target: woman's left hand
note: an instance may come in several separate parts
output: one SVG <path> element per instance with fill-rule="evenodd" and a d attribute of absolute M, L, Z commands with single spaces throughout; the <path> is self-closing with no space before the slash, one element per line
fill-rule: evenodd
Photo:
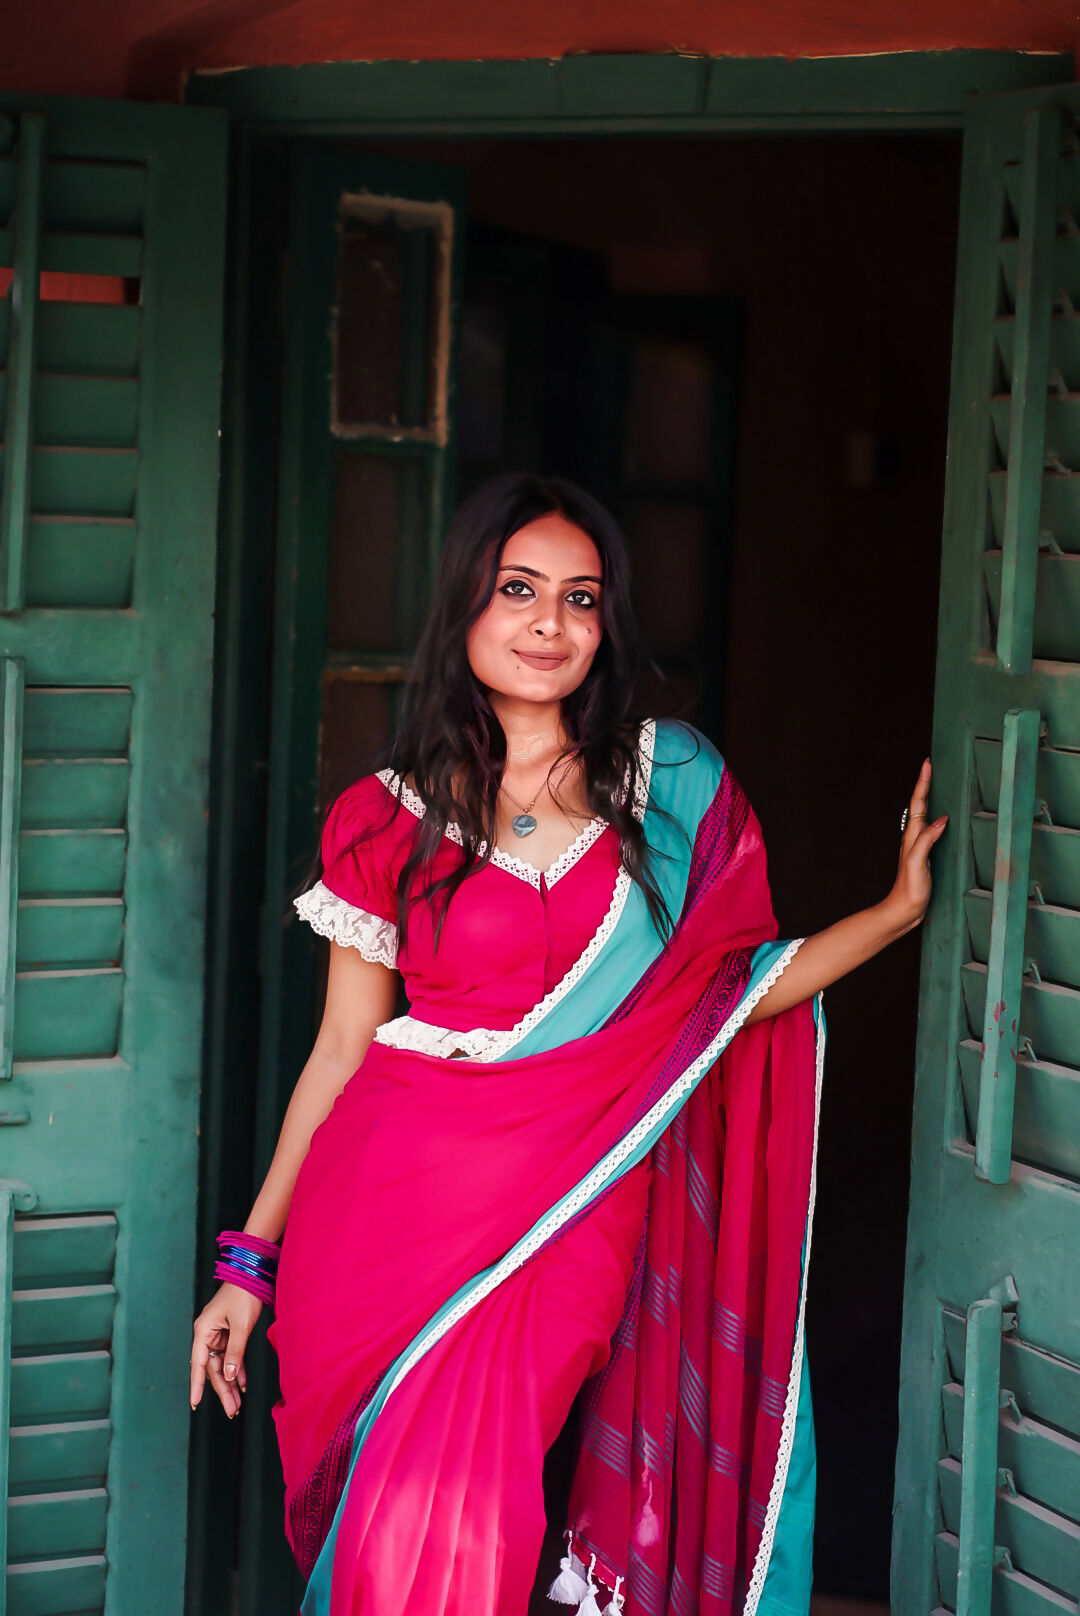
<path fill-rule="evenodd" d="M 897 915 L 899 923 L 905 931 L 912 929 L 922 921 L 929 903 L 932 885 L 929 863 L 930 851 L 943 834 L 948 818 L 947 814 L 932 822 L 927 820 L 927 805 L 931 775 L 931 765 L 928 758 L 922 765 L 909 806 L 906 826 L 902 836 L 897 876 L 887 902 Z"/>

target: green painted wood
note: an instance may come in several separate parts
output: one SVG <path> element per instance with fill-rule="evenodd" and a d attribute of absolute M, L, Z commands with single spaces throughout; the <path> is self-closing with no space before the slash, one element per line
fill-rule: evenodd
<path fill-rule="evenodd" d="M 102 1485 L 106 1480 L 111 1430 L 109 1421 L 89 1419 L 34 1425 L 12 1424 L 10 1435 L 10 1487 L 14 1489 L 55 1490 L 70 1485 Z"/>
<path fill-rule="evenodd" d="M 1077 464 L 1077 447 L 1080 443 L 1080 396 L 1052 394 L 1045 400 L 1045 452 L 1049 467 L 1060 475 L 1060 467 L 1071 469 Z M 1006 397 L 994 397 L 990 408 L 995 443 L 1003 460 L 1007 459 L 1011 418 L 1010 400 Z M 1080 237 L 1078 237 L 1078 251 L 1060 271 L 1074 281 L 1080 269 Z"/>
<path fill-rule="evenodd" d="M 148 630 L 147 620 L 131 611 L 113 611 L 40 608 L 3 621 L 4 640 L 9 654 L 27 658 L 33 684 L 47 685 L 67 684 L 75 687 L 132 684 L 137 678 Z"/>
<path fill-rule="evenodd" d="M 0 662 L 0 892 L 3 903 L 3 920 L 0 926 L 0 1082 L 10 1080 L 14 1047 L 14 1015 L 19 873 L 19 845 L 21 822 L 23 723 L 24 715 L 24 664 L 19 658 L 1 657 Z"/>
<path fill-rule="evenodd" d="M 1080 909 L 1080 832 L 1063 827 L 1053 827 L 1037 822 L 1033 827 L 1029 873 L 1031 885 L 1039 902 L 1069 909 Z M 979 887 L 987 889 L 992 885 L 996 838 L 996 816 L 978 812 L 972 817 L 971 826 L 976 878 Z"/>
<path fill-rule="evenodd" d="M 1043 661 L 1035 663 L 1025 681 L 1024 704 L 1041 712 L 1048 731 L 1044 743 L 1062 749 L 1075 748 L 1080 741 L 1080 669 L 1069 663 Z M 1004 709 L 1016 704 L 1015 676 L 998 670 L 993 654 L 980 652 L 973 656 L 967 669 L 958 673 L 957 696 L 962 697 L 973 733 L 980 738 L 1000 736 Z M 984 598 L 979 577 L 981 559 L 975 563 L 974 575 L 980 586 L 979 601 Z"/>
<path fill-rule="evenodd" d="M 0 1504 L 6 1505 L 9 1487 L 6 1477 L 6 1456 L 9 1450 L 12 1403 L 12 1369 L 11 1365 L 12 1323 L 14 1205 L 11 1190 L 0 1185 L 0 1483 Z M 8 1531 L 7 1510 L 0 1507 L 0 1571 L 8 1565 Z M 0 1588 L 0 1616 L 5 1616 L 6 1592 Z"/>
<path fill-rule="evenodd" d="M 1080 756 L 1075 752 L 1044 745 L 1039 748 L 1036 765 L 1036 791 L 1041 805 L 1051 804 L 1054 826 L 1080 829 Z M 996 807 L 1000 789 L 1001 751 L 1000 741 L 977 739 L 973 742 L 980 798 L 984 808 Z M 1036 827 L 1036 831 L 1049 828 L 1044 824 Z"/>
<path fill-rule="evenodd" d="M 47 165 L 44 178 L 44 215 L 47 228 L 70 230 L 106 230 L 110 232 L 131 233 L 141 230 L 146 186 L 145 165 L 133 163 L 102 163 L 53 159 Z M 10 155 L 0 158 L 0 217 L 7 217 L 16 202 L 16 161 Z"/>
<path fill-rule="evenodd" d="M 1075 1602 L 1046 1585 L 1002 1564 L 995 1572 L 991 1599 L 985 1616 L 1070 1616 L 1075 1609 Z M 958 1550 L 957 1539 L 950 1533 L 941 1533 L 935 1540 L 935 1565 L 945 1610 L 951 1609 L 956 1597 Z"/>
<path fill-rule="evenodd" d="M 20 611 L 25 597 L 25 560 L 32 495 L 29 462 L 34 405 L 39 274 L 41 260 L 42 206 L 45 148 L 45 121 L 39 114 L 29 113 L 21 118 L 18 139 L 14 215 L 9 263 L 14 267 L 10 296 L 11 310 L 5 375 L 9 383 L 3 408 L 5 453 L 0 498 L 0 611 Z"/>
<path fill-rule="evenodd" d="M 953 1383 L 942 1320 L 946 1311 L 966 1313 L 1008 1269 L 1015 1279 L 1024 1338 L 1058 1363 L 1080 1366 L 1080 1288 L 1060 1254 L 1080 1240 L 1075 1153 L 1065 1136 L 1073 1116 L 1080 1059 L 1080 990 L 1068 985 L 1078 923 L 1074 833 L 1080 826 L 1080 662 L 1068 637 L 1041 642 L 1027 672 L 1009 672 L 998 664 L 988 586 L 1007 532 L 1032 535 L 1056 562 L 1050 534 L 1066 554 L 1078 525 L 1074 476 L 1080 469 L 1072 403 L 1050 371 L 1056 352 L 1073 363 L 1048 315 L 1045 354 L 1017 337 L 1020 323 L 1032 334 L 1039 285 L 1050 283 L 1057 310 L 1080 305 L 1080 260 L 1072 254 L 1066 214 L 1048 245 L 1046 191 L 1057 187 L 1059 162 L 1028 134 L 1033 109 L 1068 124 L 1060 163 L 1069 169 L 1080 91 L 1062 88 L 974 99 L 965 130 L 941 579 L 931 810 L 950 812 L 950 829 L 935 855 L 934 896 L 923 938 L 893 1549 L 892 1608 L 897 1616 L 922 1616 L 937 1605 L 953 1606 L 959 1544 L 951 1537 L 952 1586 L 941 1579 L 939 1460 L 960 1457 L 962 1388 Z M 1063 982 L 1024 976 L 1017 1019 L 1012 1163 L 1007 1184 L 985 1181 L 976 1172 L 976 1084 L 988 1014 L 1010 992 L 987 991 L 995 862 L 1000 906 L 1011 912 L 1012 1004 L 1016 1004 L 1015 966 L 1039 952 Z M 1022 1462 L 1021 1494 L 1075 1519 L 1061 1491 L 1061 1434 L 1026 1418 L 1022 1432 L 998 1425 L 999 1466 Z M 1010 435 L 1037 418 L 1040 395 L 1045 404 L 1049 475 L 1031 443 L 1025 451 L 1025 529 L 1003 489 Z M 1002 765 L 1005 715 L 1012 710 L 1041 715 L 1046 731 L 1029 770 Z M 1033 561 L 1033 622 L 1053 624 L 1056 569 Z M 1042 245 L 1029 230 L 1029 281 L 1020 276 L 1016 234 L 1025 196 L 1044 225 Z M 1027 1586 L 1022 1573 L 995 1571 L 989 1609 L 1014 1608 Z M 1026 824 L 1031 833 L 1028 872 L 1012 857 Z M 1052 661 L 1047 648 L 1073 653 Z"/>
<path fill-rule="evenodd" d="M 956 1605 L 957 1616 L 978 1616 L 989 1609 L 994 1545 L 994 1521 L 996 1497 L 998 1408 L 1000 1387 L 1000 1350 L 1003 1315 L 1002 1301 L 988 1297 L 972 1304 L 967 1313 L 963 1414 L 962 1471 Z"/>
<path fill-rule="evenodd" d="M 82 373 L 133 376 L 137 370 L 140 336 L 140 309 L 136 304 L 74 303 L 46 300 L 38 306 L 38 367 L 42 372 L 58 372 L 69 375 Z M 7 353 L 10 327 L 10 299 L 0 302 L 0 353 Z"/>
<path fill-rule="evenodd" d="M 31 524 L 26 573 L 26 600 L 28 607 L 99 608 L 126 608 L 130 604 L 135 560 L 136 526 L 133 520 L 98 521 L 93 519 L 34 517 Z"/>
<path fill-rule="evenodd" d="M 1059 232 L 1054 239 L 1052 251 L 1054 279 L 1056 286 L 1069 285 L 1074 281 L 1077 263 L 1080 258 L 1080 233 L 1073 231 Z M 1015 307 L 1018 301 L 1023 281 L 1019 240 L 1014 237 L 1004 237 L 998 245 L 998 256 L 1004 280 L 1005 290 L 1009 305 Z"/>
<path fill-rule="evenodd" d="M 1080 1525 L 1063 1515 L 1031 1502 L 1002 1485 L 997 1487 L 994 1532 L 996 1546 L 1007 1550 L 1016 1569 L 1075 1598 L 1080 1597 Z M 946 1530 L 958 1536 L 961 1517 L 962 1468 L 954 1459 L 942 1459 L 938 1467 L 943 1519 Z"/>
<path fill-rule="evenodd" d="M 20 890 L 26 897 L 63 894 L 92 895 L 118 895 L 122 892 L 127 841 L 121 829 L 94 830 L 81 828 L 74 830 L 24 830 L 20 838 Z"/>
<path fill-rule="evenodd" d="M 83 757 L 96 755 L 122 757 L 128 752 L 134 696 L 129 689 L 52 688 L 37 686 L 28 693 L 26 700 L 25 733 L 25 752 L 31 756 L 66 754 Z"/>
<path fill-rule="evenodd" d="M 103 1345 L 111 1339 L 116 1300 L 116 1290 L 111 1284 L 15 1288 L 12 1305 L 12 1341 L 14 1347 L 37 1351 L 61 1344 L 69 1344 L 86 1348 Z"/>
<path fill-rule="evenodd" d="M 39 373 L 36 379 L 33 403 L 33 431 L 35 440 L 39 445 L 98 446 L 113 448 L 131 448 L 136 441 L 138 412 L 138 383 L 135 377 L 120 377 Z M 7 376 L 0 374 L 0 409 L 6 408 Z"/>
<path fill-rule="evenodd" d="M 68 232 L 138 234 L 143 227 L 148 168 L 142 163 L 100 163 L 54 159 L 47 166 L 45 180 L 45 221 L 47 229 Z"/>
<path fill-rule="evenodd" d="M 697 114 L 705 110 L 710 61 L 705 55 L 672 53 L 661 55 L 630 53 L 615 55 L 572 54 L 562 59 L 558 65 L 561 110 L 570 117 L 584 116 L 593 119 L 607 115 L 623 116 Z"/>
<path fill-rule="evenodd" d="M 1012 1155 L 1016 1160 L 1080 1182 L 1080 1071 L 1046 1061 L 1021 1059 L 1017 1061 L 1013 1127 Z M 973 1040 L 961 1040 L 957 1048 L 968 1138 L 974 1140 L 979 1097 L 982 1047 Z"/>
<path fill-rule="evenodd" d="M 24 673 L 21 660 L 4 656 L 0 661 L 0 890 L 3 894 L 3 923 L 0 927 L 0 1082 L 11 1078 L 14 1045 L 14 1010 L 18 897 L 18 872 L 21 796 L 21 769 Z"/>
<path fill-rule="evenodd" d="M 20 902 L 16 960 L 18 968 L 82 964 L 119 964 L 122 952 L 124 909 L 120 897 L 84 897 L 80 898 L 43 898 L 25 899 Z"/>
<path fill-rule="evenodd" d="M 971 93 L 1068 81 L 1073 61 L 1066 55 L 989 51 L 950 51 L 807 59 L 690 56 L 685 54 L 575 55 L 556 60 L 394 61 L 313 64 L 292 68 L 258 68 L 190 75 L 185 92 L 188 101 L 228 108 L 234 119 L 268 124 L 305 123 L 324 130 L 332 127 L 421 129 L 436 124 L 462 132 L 510 132 L 540 125 L 554 132 L 632 127 L 636 129 L 830 127 L 857 120 L 861 126 L 957 127 Z M 578 93 L 589 82 L 597 99 L 582 106 Z M 701 74 L 704 93 L 687 107 L 691 86 L 696 93 Z"/>
<path fill-rule="evenodd" d="M 1032 583 L 1035 590 L 1032 606 L 1032 654 L 1040 658 L 1076 662 L 1080 657 L 1080 555 L 1056 555 L 1043 553 L 1038 556 Z M 1002 576 L 1002 556 L 1000 551 L 986 551 L 984 566 L 991 620 L 998 626 Z"/>
<path fill-rule="evenodd" d="M 1016 279 L 1014 364 L 1011 399 L 1000 608 L 996 643 L 999 663 L 1006 672 L 1023 673 L 1030 669 L 1032 640 L 1046 414 L 1051 302 L 1055 287 L 1053 262 L 1057 208 L 1057 174 L 1062 137 L 1062 109 L 1055 104 L 1035 107 L 1027 114 Z"/>
<path fill-rule="evenodd" d="M 1080 1434 L 1080 1366 L 1041 1351 L 1014 1333 L 1003 1336 L 1001 1347 L 1001 1384 L 1015 1399 L 1023 1415 Z M 966 1342 L 966 1320 L 963 1314 L 947 1308 L 942 1313 L 946 1349 L 948 1356 L 947 1372 L 953 1380 L 962 1381 Z"/>
<path fill-rule="evenodd" d="M 138 470 L 138 455 L 133 449 L 56 445 L 35 446 L 31 459 L 30 477 L 31 511 L 36 514 L 131 518 L 134 512 L 134 491 Z"/>
<path fill-rule="evenodd" d="M 105 1597 L 107 1563 L 104 1556 L 62 1556 L 51 1560 L 26 1562 L 8 1569 L 8 1616 L 68 1616 L 72 1612 L 99 1610 Z"/>
<path fill-rule="evenodd" d="M 12 1499 L 9 1503 L 9 1553 L 12 1560 L 49 1558 L 65 1551 L 78 1555 L 103 1550 L 105 1541 L 108 1494 L 104 1488 L 87 1488 L 53 1493 L 41 1493 Z"/>
<path fill-rule="evenodd" d="M 1073 989 L 1051 983 L 1034 984 L 1029 978 L 1025 978 L 1020 1000 L 1019 1035 L 1022 1043 L 1025 1038 L 1031 1041 L 1037 1058 L 1068 1066 L 1076 1065 L 1077 1040 L 1080 1035 L 1080 993 Z M 977 1037 L 984 1025 L 986 1004 L 986 967 L 970 962 L 963 967 L 961 981 L 969 1031 Z"/>
<path fill-rule="evenodd" d="M 18 1423 L 33 1424 L 45 1417 L 56 1418 L 83 1416 L 103 1417 L 108 1411 L 110 1399 L 111 1359 L 107 1350 L 96 1350 L 23 1355 L 11 1365 L 11 1415 Z"/>
<path fill-rule="evenodd" d="M 130 787 L 131 769 L 126 759 L 83 760 L 73 759 L 39 759 L 26 761 L 23 771 L 22 823 L 27 827 L 57 828 L 67 825 L 80 829 L 121 827 L 125 824 Z"/>
<path fill-rule="evenodd" d="M 996 1447 L 1000 1467 L 1010 1470 L 1021 1493 L 1047 1508 L 1075 1517 L 1075 1502 L 1080 1493 L 1080 1441 L 1048 1425 L 1026 1418 L 1019 1418 L 1005 1409 L 997 1420 Z M 947 1453 L 956 1459 L 962 1456 L 965 1401 L 965 1388 L 949 1383 L 943 1389 L 942 1401 Z"/>
<path fill-rule="evenodd" d="M 40 267 L 43 271 L 130 278 L 142 276 L 144 265 L 143 243 L 140 237 L 47 230 L 42 234 Z M 14 255 L 15 245 L 11 231 L 0 229 L 0 264 L 10 263 Z"/>
<path fill-rule="evenodd" d="M 990 1183 L 1007 1183 L 1009 1178 L 1020 993 L 1025 961 L 1025 939 L 1031 838 L 1035 806 L 1035 771 L 1041 718 L 1037 711 L 1010 709 L 1004 719 L 992 910 L 987 951 L 987 979 L 980 1090 L 976 1135 L 976 1173 Z"/>
<path fill-rule="evenodd" d="M 71 969 L 59 968 L 21 971 L 16 975 L 14 1060 L 76 1059 L 110 1056 L 119 1051 L 121 1015 L 124 992 L 124 971 L 119 967 L 82 966 Z"/>
<path fill-rule="evenodd" d="M 1080 315 L 1056 311 L 1051 314 L 1049 366 L 1055 394 L 1063 387 L 1069 393 L 1080 390 Z M 1016 321 L 1012 313 L 1000 316 L 995 322 L 995 335 L 1006 384 L 1011 387 L 1015 357 L 1015 343 Z M 1010 247 L 1007 257 L 1010 273 L 1014 261 Z"/>
<path fill-rule="evenodd" d="M 1045 903 L 1024 904 L 1022 894 L 1018 902 L 1017 924 L 1023 946 L 1017 949 L 1018 970 L 1026 968 L 1032 979 L 1075 988 L 1080 987 L 1080 914 L 1076 910 Z M 985 962 L 993 953 L 993 941 L 990 894 L 974 891 L 967 895 L 965 904 L 974 958 Z M 1013 1017 L 1003 1010 L 996 1027 L 996 1035 L 1001 1042 L 1010 1042 Z M 992 985 L 988 995 L 992 1006 L 997 1003 Z M 1015 1009 L 1015 997 L 1010 1006 Z"/>
<path fill-rule="evenodd" d="M 115 1261 L 117 1238 L 117 1224 L 114 1215 L 28 1218 L 17 1219 L 15 1233 L 15 1277 L 21 1285 L 50 1278 L 57 1282 L 78 1275 L 85 1281 L 95 1275 L 106 1279 L 112 1274 Z"/>

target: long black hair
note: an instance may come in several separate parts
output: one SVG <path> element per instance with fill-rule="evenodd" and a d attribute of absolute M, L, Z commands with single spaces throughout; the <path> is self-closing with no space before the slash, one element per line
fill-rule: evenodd
<path fill-rule="evenodd" d="M 568 479 L 508 471 L 486 480 L 459 505 L 446 535 L 431 608 L 415 656 L 398 732 L 379 760 L 399 777 L 398 800 L 407 776 L 424 806 L 398 880 L 399 942 L 403 942 L 409 901 L 422 895 L 436 907 L 438 932 L 451 899 L 468 875 L 489 861 L 495 845 L 497 797 L 506 761 L 505 735 L 485 690 L 472 671 L 467 654 L 467 634 L 493 597 L 503 549 L 513 533 L 543 515 L 557 512 L 592 538 L 602 560 L 602 637 L 583 682 L 562 700 L 562 719 L 568 742 L 563 757 L 581 761 L 589 811 L 611 823 L 619 832 L 621 863 L 643 891 L 652 921 L 661 935 L 669 934 L 673 920 L 650 868 L 650 852 L 633 806 L 639 781 L 638 741 L 642 718 L 634 703 L 646 656 L 631 607 L 629 558 L 626 543 L 614 517 L 600 501 Z M 460 829 L 463 857 L 449 873 L 435 880 L 427 871 L 451 821 Z M 382 827 L 377 824 L 360 833 L 358 843 Z M 390 796 L 387 802 L 391 818 L 398 806 Z"/>

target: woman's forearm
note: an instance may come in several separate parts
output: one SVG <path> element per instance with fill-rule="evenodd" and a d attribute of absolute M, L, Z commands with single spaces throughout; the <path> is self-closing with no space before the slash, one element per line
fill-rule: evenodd
<path fill-rule="evenodd" d="M 330 1112 L 334 1102 L 355 1070 L 358 1062 L 353 1053 L 342 1055 L 324 1053 L 316 1045 L 298 1080 L 288 1106 L 272 1161 L 245 1226 L 245 1231 L 265 1239 L 279 1241 L 283 1233 L 296 1179 L 315 1130 Z"/>
<path fill-rule="evenodd" d="M 920 916 L 891 894 L 884 901 L 846 917 L 806 939 L 781 975 L 747 1017 L 748 1023 L 775 1015 L 809 998 L 876 954 L 918 924 Z"/>

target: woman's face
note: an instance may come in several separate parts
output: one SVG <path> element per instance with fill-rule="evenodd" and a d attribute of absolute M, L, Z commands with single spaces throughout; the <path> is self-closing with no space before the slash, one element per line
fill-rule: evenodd
<path fill-rule="evenodd" d="M 596 544 L 584 531 L 555 511 L 535 519 L 515 532 L 504 545 L 492 599 L 467 634 L 467 653 L 473 673 L 487 691 L 517 700 L 542 703 L 560 701 L 582 684 L 602 639 L 602 562 Z"/>

